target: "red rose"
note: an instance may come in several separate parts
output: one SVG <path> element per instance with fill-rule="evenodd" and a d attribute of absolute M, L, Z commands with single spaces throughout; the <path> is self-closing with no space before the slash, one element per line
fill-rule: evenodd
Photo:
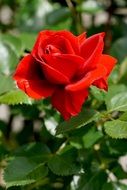
<path fill-rule="evenodd" d="M 104 43 L 103 41 L 104 33 L 96 34 L 86 39 L 85 33 L 78 36 L 74 36 L 71 32 L 67 31 L 47 31 L 49 30 L 40 32 L 36 42 L 31 53 L 24 57 L 19 64 L 14 75 L 14 78 L 17 82 L 18 87 L 21 89 L 31 97 L 35 99 L 40 99 L 44 97 L 51 97 L 51 101 L 53 106 L 62 114 L 65 119 L 69 119 L 71 116 L 75 116 L 80 112 L 82 105 L 88 97 L 88 90 L 91 85 L 95 85 L 99 88 L 107 90 L 107 79 L 114 66 L 116 62 L 116 59 L 108 55 L 102 54 Z"/>

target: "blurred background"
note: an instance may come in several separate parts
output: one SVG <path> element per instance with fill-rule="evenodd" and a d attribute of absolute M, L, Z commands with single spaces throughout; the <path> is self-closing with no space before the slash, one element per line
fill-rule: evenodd
<path fill-rule="evenodd" d="M 3 189 L 4 183 L 2 177 L 3 173 L 3 169 L 6 164 L 4 159 L 14 150 L 21 145 L 33 141 L 38 141 L 42 140 L 45 144 L 49 145 L 54 153 L 64 140 L 55 138 L 54 135 L 54 129 L 57 124 L 62 121 L 62 120 L 57 112 L 51 109 L 47 100 L 29 106 L 29 100 L 22 94 L 15 92 L 15 85 L 12 79 L 12 75 L 19 61 L 24 54 L 31 51 L 37 35 L 40 30 L 48 29 L 55 30 L 69 30 L 76 35 L 86 31 L 88 36 L 96 33 L 106 31 L 105 42 L 105 52 L 109 53 L 118 59 L 118 63 L 110 79 L 109 83 L 116 84 L 125 81 L 123 85 L 126 85 L 127 73 L 127 0 L 0 0 L 0 105 L 0 173 L 0 190 Z M 71 182 L 71 178 L 63 178 L 64 183 L 58 182 L 56 185 L 56 175 L 55 178 L 51 175 L 52 181 L 50 185 L 45 187 L 47 189 L 62 189 L 64 190 L 68 188 L 68 184 Z M 127 152 L 124 150 L 114 158 L 117 164 L 119 157 Z M 127 159 L 124 159 L 124 164 L 123 169 L 127 164 Z M 19 103 L 26 103 L 26 105 L 16 105 Z M 121 140 L 122 145 L 123 147 L 125 142 Z M 116 141 L 115 148 L 118 146 Z M 13 189 L 21 189 L 17 187 Z M 105 140 L 105 147 L 107 145 Z M 110 145 L 113 143 L 110 141 Z M 126 174 L 125 176 L 122 178 L 126 178 Z M 30 189 L 36 189 L 34 187 Z M 101 105 L 100 103 L 97 108 Z M 126 172 L 127 168 L 125 168 Z"/>

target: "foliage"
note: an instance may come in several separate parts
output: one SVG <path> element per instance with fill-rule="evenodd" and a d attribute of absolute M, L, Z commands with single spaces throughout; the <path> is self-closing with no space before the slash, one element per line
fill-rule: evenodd
<path fill-rule="evenodd" d="M 0 67 L 0 110 L 5 104 L 9 113 L 6 120 L 0 116 L 0 190 L 6 189 L 13 190 L 53 190 L 57 189 L 64 190 L 123 190 L 127 189 L 127 184 L 122 182 L 127 178 L 127 171 L 119 161 L 121 157 L 126 155 L 127 135 L 127 32 L 126 34 L 127 25 L 125 19 L 126 15 L 123 10 L 127 7 L 126 0 L 119 1 L 115 0 L 104 1 L 92 0 L 68 0 L 64 1 L 52 0 L 47 1 L 45 0 L 1 0 L 0 3 Z M 118 59 L 118 63 L 111 75 L 109 81 L 109 88 L 108 93 L 91 86 L 89 99 L 86 101 L 81 113 L 68 121 L 63 121 L 59 114 L 51 107 L 48 99 L 37 101 L 31 99 L 17 88 L 12 78 L 15 69 L 21 57 L 30 52 L 36 37 L 38 31 L 43 29 L 52 29 L 56 30 L 65 29 L 69 30 L 76 34 L 86 30 L 88 35 L 104 31 L 106 32 L 105 43 L 105 52 L 109 52 Z M 106 12 L 108 19 L 101 24 L 97 18 Z M 86 20 L 86 14 L 90 17 L 90 22 Z M 4 19 L 8 12 L 8 20 Z"/>

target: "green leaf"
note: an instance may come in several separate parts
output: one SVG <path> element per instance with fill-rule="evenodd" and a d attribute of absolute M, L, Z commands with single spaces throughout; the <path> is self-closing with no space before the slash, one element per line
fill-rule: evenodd
<path fill-rule="evenodd" d="M 40 164 L 34 169 L 25 177 L 27 177 L 32 180 L 38 180 L 45 177 L 45 175 L 46 177 L 48 173 L 48 169 L 43 163 L 41 164 Z"/>
<path fill-rule="evenodd" d="M 19 37 L 23 45 L 23 49 L 26 50 L 24 49 L 31 51 L 32 47 L 33 48 L 35 41 L 37 37 L 37 35 L 36 34 L 26 33 L 21 33 L 21 35 Z"/>
<path fill-rule="evenodd" d="M 120 65 L 119 72 L 119 78 L 120 80 L 123 76 L 125 81 L 126 80 L 127 70 L 127 57 L 125 57 L 125 58 Z"/>
<path fill-rule="evenodd" d="M 14 154 L 16 156 L 21 156 L 19 157 L 25 156 L 30 158 L 36 162 L 39 162 L 37 163 L 44 161 L 46 161 L 51 154 L 50 150 L 49 149 L 45 144 L 41 143 L 37 142 L 39 143 L 30 143 L 23 146 L 17 149 L 16 150 Z"/>
<path fill-rule="evenodd" d="M 127 55 L 126 48 L 127 50 L 127 37 L 124 37 L 120 38 L 114 42 L 111 48 L 111 51 L 110 51 L 112 55 L 118 59 L 120 63 L 122 60 L 123 62 L 123 60 Z"/>
<path fill-rule="evenodd" d="M 61 7 L 63 8 L 57 9 L 51 12 L 46 15 L 47 24 L 52 25 L 54 25 L 55 23 L 55 25 L 67 19 L 70 15 L 70 10 L 66 7 Z"/>
<path fill-rule="evenodd" d="M 108 110 L 112 110 L 110 109 L 114 108 L 115 105 L 114 104 L 114 97 L 118 97 L 116 96 L 118 95 L 119 97 L 119 94 L 124 93 L 126 93 L 127 92 L 127 88 L 124 84 L 121 84 L 117 85 L 111 85 L 109 88 L 108 92 L 105 97 L 105 101 L 107 109 Z M 118 98 L 115 98 L 116 99 Z M 119 102 L 118 103 L 119 105 Z"/>
<path fill-rule="evenodd" d="M 91 89 L 91 92 L 94 97 L 99 101 L 104 101 L 104 100 L 106 93 L 102 90 L 101 90 L 94 86 L 93 86 L 89 89 Z"/>
<path fill-rule="evenodd" d="M 20 55 L 22 51 L 22 45 L 21 40 L 17 37 L 13 35 L 7 34 L 2 34 L 1 39 L 1 40 L 9 46 L 10 46 L 12 50 L 16 53 L 17 56 L 21 56 Z"/>
<path fill-rule="evenodd" d="M 109 112 L 116 111 L 127 111 L 127 92 L 124 92 L 117 94 L 112 98 L 111 99 L 107 104 L 107 108 Z"/>
<path fill-rule="evenodd" d="M 14 80 L 13 82 L 12 77 L 0 74 L 0 95 L 4 93 L 14 89 L 15 87 Z"/>
<path fill-rule="evenodd" d="M 107 134 L 113 138 L 119 138 L 119 139 L 123 138 L 127 138 L 127 122 L 125 121 L 117 120 L 113 120 L 115 121 L 107 121 L 104 125 L 105 131 Z"/>
<path fill-rule="evenodd" d="M 124 112 L 119 118 L 119 120 L 126 121 L 127 121 L 127 112 Z"/>
<path fill-rule="evenodd" d="M 57 175 L 67 176 L 68 175 L 76 174 L 78 173 L 80 169 L 79 165 L 78 165 L 74 163 L 69 159 L 61 156 L 62 155 L 55 155 L 50 158 L 52 159 L 49 159 L 48 163 L 48 167 L 49 167 L 51 171 Z"/>
<path fill-rule="evenodd" d="M 99 139 L 103 137 L 103 135 L 101 131 L 98 131 L 94 128 L 96 127 L 92 127 L 83 137 L 83 143 L 85 148 L 89 148 L 96 143 Z"/>
<path fill-rule="evenodd" d="M 18 62 L 18 58 L 16 54 L 13 50 L 9 45 L 5 43 L 0 40 L 0 72 L 5 74 L 8 75 L 12 73 L 13 71 L 14 73 L 14 70 Z"/>
<path fill-rule="evenodd" d="M 75 129 L 75 128 L 84 126 L 93 121 L 98 117 L 98 113 L 97 113 L 93 110 L 84 109 L 81 113 L 78 114 L 80 115 L 71 118 L 69 121 L 65 121 L 57 126 L 56 133 L 57 134 L 64 133 Z"/>
<path fill-rule="evenodd" d="M 114 182 L 108 182 L 110 183 L 105 183 L 102 190 L 126 190 L 127 189 L 127 185 L 122 184 Z"/>
<path fill-rule="evenodd" d="M 3 95 L 0 96 L 0 104 L 17 105 L 15 104 L 31 104 L 32 102 L 30 98 L 23 92 L 19 90 L 14 90 L 9 92 L 8 92 Z"/>
<path fill-rule="evenodd" d="M 86 175 L 84 174 L 80 180 L 82 181 L 79 181 L 79 188 L 76 190 L 102 190 L 102 188 L 105 181 L 106 183 L 107 179 L 107 174 L 103 171 L 99 171 L 92 176 L 92 178 L 90 175 L 88 179 L 85 179 Z"/>
<path fill-rule="evenodd" d="M 42 178 L 46 176 L 48 172 L 47 167 L 46 167 L 42 164 L 38 165 L 30 159 L 25 157 L 17 157 L 8 164 L 4 172 L 4 178 L 6 185 L 7 188 L 13 186 L 21 186 L 35 182 L 37 180 L 42 177 Z"/>

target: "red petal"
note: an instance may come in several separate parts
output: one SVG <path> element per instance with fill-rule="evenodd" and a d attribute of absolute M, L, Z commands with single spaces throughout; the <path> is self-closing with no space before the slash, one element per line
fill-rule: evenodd
<path fill-rule="evenodd" d="M 77 37 L 79 45 L 80 46 L 85 42 L 86 38 L 86 32 L 83 33 L 78 36 Z"/>
<path fill-rule="evenodd" d="M 107 79 L 107 78 L 111 72 L 115 65 L 117 61 L 116 59 L 108 55 L 105 55 L 103 54 L 100 59 L 98 64 L 99 64 L 104 66 L 106 70 L 106 75 L 102 78 L 98 80 L 97 80 L 92 84 L 94 85 L 101 89 L 103 89 L 107 91 L 108 90 Z"/>
<path fill-rule="evenodd" d="M 86 89 L 84 90 L 72 92 L 71 90 L 71 92 L 69 91 L 67 92 L 66 103 L 67 104 L 65 104 L 69 113 L 73 116 L 77 115 L 81 110 L 83 104 L 87 98 L 88 96 L 88 90 Z"/>
<path fill-rule="evenodd" d="M 57 34 L 62 36 L 66 39 L 68 39 L 72 46 L 74 50 L 75 54 L 79 54 L 79 49 L 77 37 L 75 36 L 70 32 L 65 30 L 60 30 L 62 31 L 57 32 Z"/>
<path fill-rule="evenodd" d="M 79 56 L 73 55 L 63 54 L 59 54 L 61 55 L 50 55 L 44 56 L 45 62 L 46 60 L 47 65 L 51 66 L 52 68 L 58 71 L 68 78 L 70 79 L 80 70 L 84 63 L 84 59 Z M 58 78 L 59 80 L 61 79 L 59 78 Z M 48 75 L 47 76 L 48 78 Z"/>
<path fill-rule="evenodd" d="M 99 79 L 94 82 L 93 85 L 95 85 L 97 87 L 106 91 L 108 90 L 108 86 L 106 77 Z"/>
<path fill-rule="evenodd" d="M 43 50 L 46 45 L 48 44 L 48 39 L 50 35 L 51 37 L 54 33 L 54 31 L 46 30 L 39 32 L 38 37 L 37 35 L 37 39 L 35 43 L 31 53 L 33 56 L 33 57 L 37 58 L 38 61 L 39 57 L 39 56 L 43 54 Z"/>
<path fill-rule="evenodd" d="M 77 82 L 73 84 L 70 84 L 66 86 L 66 90 L 73 91 L 81 90 L 86 89 L 92 84 L 93 84 L 93 82 L 105 76 L 106 75 L 106 71 L 104 67 L 101 65 L 99 66 L 98 67 L 98 68 L 94 70 L 87 73 L 82 79 Z"/>
<path fill-rule="evenodd" d="M 60 72 L 55 69 L 49 65 L 43 62 L 42 61 L 41 66 L 44 72 L 44 74 L 46 78 L 50 83 L 55 84 L 68 84 L 69 82 L 69 78 Z"/>
<path fill-rule="evenodd" d="M 14 77 L 15 80 L 22 79 L 20 78 L 29 79 L 33 79 L 34 76 L 34 79 L 39 79 L 41 78 L 39 77 L 43 77 L 43 73 L 42 76 L 39 75 L 41 75 L 40 71 L 40 67 L 39 65 L 30 54 L 26 56 L 20 61 L 20 62 L 17 67 L 13 77 Z"/>
<path fill-rule="evenodd" d="M 80 50 L 82 56 L 85 60 L 84 68 L 88 73 L 88 69 L 89 70 L 96 68 L 97 65 L 103 50 L 104 43 L 103 41 L 104 33 L 101 33 L 94 35 L 85 40 L 85 42 L 81 45 Z"/>
<path fill-rule="evenodd" d="M 53 95 L 51 99 L 52 101 L 52 105 L 61 113 L 65 120 L 67 120 L 72 116 L 74 116 L 78 114 L 81 110 L 82 105 L 86 99 L 88 95 L 88 91 L 86 89 L 81 91 L 75 92 L 69 92 L 63 89 L 57 89 Z"/>
<path fill-rule="evenodd" d="M 13 77 L 17 82 L 18 87 L 24 91 L 30 96 L 36 99 L 40 98 L 45 97 L 51 96 L 55 89 L 55 86 L 52 85 L 45 81 L 42 73 L 41 72 L 40 65 L 36 62 L 35 61 L 31 55 L 30 54 L 28 55 L 22 59 L 17 68 Z"/>
<path fill-rule="evenodd" d="M 21 80 L 23 79 L 17 81 L 17 83 L 18 87 L 22 90 L 29 96 L 35 99 L 42 99 L 44 97 L 48 97 L 52 95 L 55 90 L 55 87 L 49 84 L 47 81 L 43 80 Z"/>
<path fill-rule="evenodd" d="M 62 53 L 74 54 L 79 54 L 78 40 L 77 40 L 76 36 L 74 36 L 71 32 L 67 31 L 50 31 L 46 30 L 39 33 L 38 37 L 32 51 L 33 58 L 34 56 L 37 60 L 41 59 L 41 58 L 44 53 L 44 51 L 47 45 L 52 45 L 61 50 Z"/>
<path fill-rule="evenodd" d="M 65 105 L 66 99 L 66 91 L 63 89 L 57 89 L 51 98 L 51 101 L 54 108 L 55 108 L 61 113 L 65 120 L 68 120 L 71 116 L 71 115 L 67 110 Z"/>
<path fill-rule="evenodd" d="M 99 64 L 101 64 L 106 68 L 107 72 L 106 76 L 108 76 L 111 72 L 117 62 L 117 61 L 114 57 L 107 55 L 105 55 L 103 54 L 100 59 L 99 62 Z"/>

